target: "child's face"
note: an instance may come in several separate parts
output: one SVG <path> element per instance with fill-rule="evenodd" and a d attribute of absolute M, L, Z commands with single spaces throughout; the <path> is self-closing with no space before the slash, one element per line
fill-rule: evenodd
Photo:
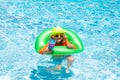
<path fill-rule="evenodd" d="M 64 36 L 64 34 L 57 34 L 53 36 L 57 43 L 59 43 L 63 40 Z"/>

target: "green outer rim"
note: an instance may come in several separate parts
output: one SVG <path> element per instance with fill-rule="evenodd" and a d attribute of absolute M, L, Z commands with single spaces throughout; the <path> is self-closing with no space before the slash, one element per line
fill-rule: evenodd
<path fill-rule="evenodd" d="M 69 30 L 65 28 L 63 28 L 67 36 L 69 41 L 78 48 L 76 49 L 69 49 L 65 46 L 55 46 L 53 50 L 52 55 L 66 55 L 78 53 L 83 51 L 84 49 L 84 47 L 82 41 L 78 35 L 74 32 L 71 30 Z M 50 36 L 51 31 L 52 33 L 52 28 L 50 28 L 43 31 L 43 32 L 39 34 L 39 35 L 36 39 L 35 44 L 35 48 L 36 52 L 40 52 L 38 51 L 47 44 Z"/>

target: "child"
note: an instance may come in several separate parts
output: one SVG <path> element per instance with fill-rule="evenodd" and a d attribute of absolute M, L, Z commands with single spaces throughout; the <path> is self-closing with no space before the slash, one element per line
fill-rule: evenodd
<path fill-rule="evenodd" d="M 76 47 L 69 42 L 66 35 L 65 34 L 64 30 L 60 27 L 56 27 L 55 29 L 54 27 L 51 33 L 51 39 L 55 40 L 55 46 L 66 46 L 68 48 L 76 49 Z M 60 70 L 61 68 L 61 66 L 62 60 L 66 59 L 67 61 L 66 73 L 70 72 L 69 71 L 69 68 L 72 64 L 74 60 L 73 56 L 69 55 L 54 55 L 53 58 L 54 56 L 53 60 L 54 60 L 58 63 L 56 67 L 56 69 Z M 51 53 L 52 51 L 52 47 L 51 50 L 48 44 L 40 50 L 40 53 L 44 54 L 45 53 Z"/>

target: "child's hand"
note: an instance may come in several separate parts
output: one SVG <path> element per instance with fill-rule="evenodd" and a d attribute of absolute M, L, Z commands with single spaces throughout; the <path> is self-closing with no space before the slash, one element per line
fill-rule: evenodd
<path fill-rule="evenodd" d="M 52 53 L 52 51 L 48 49 L 47 49 L 45 53 L 48 54 L 48 53 Z"/>
<path fill-rule="evenodd" d="M 76 47 L 71 44 L 68 44 L 67 47 L 68 48 L 76 49 Z"/>

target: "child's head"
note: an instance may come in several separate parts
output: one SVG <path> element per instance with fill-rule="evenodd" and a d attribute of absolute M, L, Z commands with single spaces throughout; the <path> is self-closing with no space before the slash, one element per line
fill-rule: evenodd
<path fill-rule="evenodd" d="M 51 38 L 55 39 L 57 44 L 58 43 L 59 43 L 64 39 L 65 35 L 65 31 L 60 27 L 57 27 L 53 28 L 53 29 L 51 33 Z"/>

